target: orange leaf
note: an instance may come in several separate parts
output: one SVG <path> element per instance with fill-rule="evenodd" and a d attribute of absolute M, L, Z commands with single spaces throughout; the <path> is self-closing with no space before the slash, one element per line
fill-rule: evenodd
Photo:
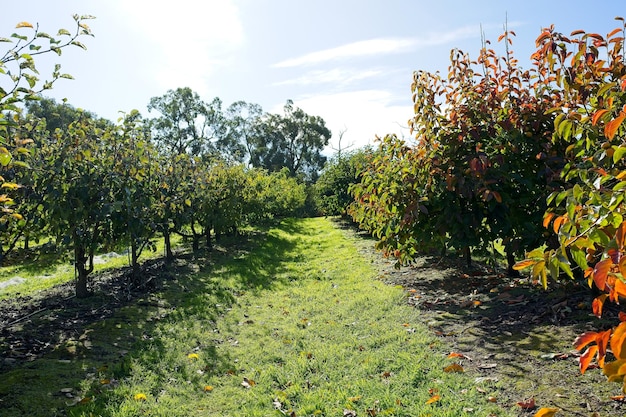
<path fill-rule="evenodd" d="M 607 330 L 599 333 L 596 338 L 596 343 L 598 347 L 598 365 L 602 368 L 604 367 L 604 363 L 608 345 L 610 337 L 612 333 L 612 328 Z"/>
<path fill-rule="evenodd" d="M 554 221 L 553 225 L 553 229 L 554 233 L 558 233 L 558 232 L 560 228 L 564 223 L 566 219 L 565 216 L 558 216 Z"/>
<path fill-rule="evenodd" d="M 626 221 L 623 221 L 618 227 L 616 231 L 615 238 L 617 244 L 619 249 L 623 249 L 626 236 Z"/>
<path fill-rule="evenodd" d="M 614 137 L 617 132 L 618 129 L 626 117 L 626 113 L 622 111 L 619 116 L 609 122 L 605 125 L 604 133 L 606 137 L 610 140 Z"/>
<path fill-rule="evenodd" d="M 530 399 L 521 402 L 517 402 L 517 405 L 524 409 L 528 410 L 529 409 L 534 409 L 536 406 L 534 398 L 530 398 Z"/>
<path fill-rule="evenodd" d="M 606 286 L 607 275 L 609 270 L 613 263 L 611 259 L 607 258 L 597 263 L 593 270 L 593 280 L 599 290 L 604 291 Z"/>
<path fill-rule="evenodd" d="M 626 321 L 626 313 L 625 313 L 621 311 L 618 313 L 618 317 L 620 321 L 621 322 L 622 322 Z"/>
<path fill-rule="evenodd" d="M 464 370 L 462 366 L 458 364 L 454 363 L 444 368 L 444 372 L 449 373 L 460 373 L 464 372 Z"/>
<path fill-rule="evenodd" d="M 543 226 L 544 228 L 548 228 L 548 225 L 555 215 L 554 213 L 546 213 L 544 216 L 543 222 Z"/>
<path fill-rule="evenodd" d="M 626 359 L 626 350 L 623 350 L 623 345 L 626 338 L 626 322 L 621 322 L 614 330 L 610 340 L 610 345 L 614 355 L 618 359 Z"/>
<path fill-rule="evenodd" d="M 593 332 L 589 331 L 591 332 L 586 332 L 578 336 L 575 340 L 573 344 L 575 349 L 579 351 L 589 344 L 595 341 L 598 335 L 598 333 L 597 332 Z"/>
<path fill-rule="evenodd" d="M 530 259 L 526 259 L 516 263 L 513 267 L 514 270 L 521 270 L 534 265 L 538 261 Z"/>
<path fill-rule="evenodd" d="M 426 404 L 431 404 L 436 402 L 440 400 L 441 399 L 440 395 L 435 395 L 430 398 L 430 399 L 426 401 Z"/>
<path fill-rule="evenodd" d="M 550 37 L 551 34 L 550 31 L 545 31 L 537 37 L 536 42 L 536 47 L 538 47 L 545 39 Z"/>
<path fill-rule="evenodd" d="M 593 313 L 596 317 L 601 318 L 602 314 L 603 306 L 608 296 L 608 294 L 602 294 L 594 299 L 592 303 L 592 309 Z"/>
<path fill-rule="evenodd" d="M 579 360 L 579 369 L 580 367 L 581 374 L 584 374 L 594 357 L 597 353 L 598 351 L 598 346 L 596 345 L 591 345 L 593 346 L 589 346 L 587 350 L 582 354 Z"/>
<path fill-rule="evenodd" d="M 561 409 L 556 408 L 542 408 L 532 417 L 552 417 Z"/>
<path fill-rule="evenodd" d="M 613 292 L 615 295 L 615 302 L 618 303 L 618 296 L 625 297 L 626 297 L 626 283 L 624 283 L 621 279 L 617 278 L 616 279 L 613 288 Z M 622 263 L 620 260 L 620 273 L 622 269 Z"/>
<path fill-rule="evenodd" d="M 615 401 L 624 402 L 624 401 L 626 398 L 626 396 L 624 395 L 617 395 L 615 396 L 610 396 L 611 400 Z"/>
<path fill-rule="evenodd" d="M 599 119 L 605 114 L 609 112 L 609 110 L 607 109 L 599 109 L 599 110 L 595 112 L 592 118 L 592 125 L 596 125 Z"/>

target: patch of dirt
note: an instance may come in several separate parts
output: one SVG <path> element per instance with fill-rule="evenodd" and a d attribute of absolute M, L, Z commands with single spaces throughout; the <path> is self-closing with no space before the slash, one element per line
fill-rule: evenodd
<path fill-rule="evenodd" d="M 31 296 L 22 296 L 0 301 L 0 371 L 19 362 L 37 359 L 65 341 L 78 338 L 88 325 L 108 318 L 118 309 L 133 302 L 162 285 L 169 275 L 168 271 L 163 260 L 150 260 L 145 263 L 142 270 L 142 285 L 130 285 L 130 268 L 95 274 L 91 277 L 90 286 L 93 296 L 87 299 L 79 300 L 74 297 L 74 283 L 70 282 L 39 292 Z"/>
<path fill-rule="evenodd" d="M 547 291 L 523 278 L 514 278 L 475 263 L 469 271 L 462 259 L 422 256 L 412 266 L 396 269 L 392 260 L 386 259 L 374 249 L 374 241 L 368 238 L 359 239 L 359 250 L 370 259 L 380 272 L 379 278 L 387 284 L 401 286 L 406 292 L 406 302 L 419 310 L 422 320 L 450 353 L 458 354 L 451 358 L 442 357 L 442 366 L 459 364 L 467 375 L 473 377 L 478 390 L 515 415 L 532 417 L 541 407 L 556 407 L 562 410 L 558 415 L 571 416 L 621 416 L 626 414 L 626 404 L 610 397 L 622 394 L 620 384 L 609 383 L 600 369 L 591 369 L 581 376 L 578 366 L 579 352 L 573 349 L 572 343 L 577 336 L 585 331 L 605 329 L 617 324 L 618 306 L 606 304 L 604 317 L 612 318 L 599 320 L 591 314 L 591 303 L 594 297 L 588 287 L 569 282 L 557 285 L 552 283 Z M 534 399 L 536 407 L 527 410 L 516 403 Z"/>

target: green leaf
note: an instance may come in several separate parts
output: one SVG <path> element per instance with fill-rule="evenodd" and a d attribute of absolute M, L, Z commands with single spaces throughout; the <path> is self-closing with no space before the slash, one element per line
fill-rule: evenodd
<path fill-rule="evenodd" d="M 65 35 L 70 36 L 71 36 L 71 34 L 68 30 L 64 29 L 59 29 L 58 34 L 57 32 L 57 36 Z"/>
<path fill-rule="evenodd" d="M 571 247 L 570 250 L 571 255 L 574 261 L 583 271 L 587 269 L 588 268 L 588 264 L 586 258 L 586 254 L 584 250 L 578 247 Z"/>
<path fill-rule="evenodd" d="M 85 50 L 87 50 L 87 47 L 85 45 L 78 41 L 72 41 L 71 44 L 79 47 Z"/>
<path fill-rule="evenodd" d="M 66 79 L 74 80 L 74 77 L 72 75 L 68 74 L 62 74 L 58 77 Z"/>
<path fill-rule="evenodd" d="M 626 146 L 614 146 L 613 162 L 616 164 L 621 160 L 626 153 Z"/>
<path fill-rule="evenodd" d="M 13 41 L 11 39 L 3 37 L 0 37 L 0 42 L 4 42 L 13 43 Z"/>
<path fill-rule="evenodd" d="M 5 167 L 10 163 L 12 158 L 10 153 L 6 152 L 7 153 L 0 153 L 0 165 L 5 166 Z"/>

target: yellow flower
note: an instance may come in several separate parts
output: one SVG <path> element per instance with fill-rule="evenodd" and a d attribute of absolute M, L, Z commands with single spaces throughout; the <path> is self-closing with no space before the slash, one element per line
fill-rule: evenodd
<path fill-rule="evenodd" d="M 195 353 L 191 353 L 186 356 L 190 359 L 199 359 L 199 355 Z"/>
<path fill-rule="evenodd" d="M 134 400 L 137 401 L 145 401 L 147 400 L 147 396 L 145 394 L 141 393 L 138 393 L 134 395 Z"/>
<path fill-rule="evenodd" d="M 210 385 L 206 385 L 205 387 L 204 385 L 204 391 L 207 392 L 211 392 L 214 388 L 214 387 Z"/>

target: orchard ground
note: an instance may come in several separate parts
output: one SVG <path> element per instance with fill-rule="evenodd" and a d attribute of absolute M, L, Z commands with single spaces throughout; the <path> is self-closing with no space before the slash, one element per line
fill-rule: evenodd
<path fill-rule="evenodd" d="M 94 281 L 95 296 L 85 301 L 72 298 L 72 283 L 61 284 L 35 294 L 0 300 L 0 381 L 0 408 L 11 415 L 87 415 L 90 408 L 106 416 L 167 413 L 167 403 L 183 409 L 191 404 L 204 415 L 240 415 L 245 404 L 248 415 L 330 415 L 338 410 L 346 415 L 462 415 L 531 416 L 544 406 L 562 409 L 556 416 L 624 416 L 626 405 L 610 398 L 620 394 L 620 385 L 608 383 L 598 368 L 580 376 L 571 343 L 579 333 L 613 325 L 614 308 L 606 310 L 604 322 L 590 315 L 592 295 L 589 289 L 571 282 L 544 291 L 522 279 L 512 279 L 479 264 L 469 271 L 452 258 L 422 256 L 414 266 L 397 269 L 373 250 L 374 242 L 337 219 L 288 220 L 274 229 L 234 240 L 203 254 L 180 253 L 175 265 L 167 266 L 159 259 L 146 262 L 147 285 L 130 291 L 126 285 L 127 273 L 123 270 L 99 272 Z M 178 354 L 183 361 L 162 374 L 150 367 L 168 367 Z M 236 409 L 212 409 L 221 403 Z M 107 409 L 103 400 L 116 405 Z M 174 392 L 185 401 L 178 404 Z"/>

